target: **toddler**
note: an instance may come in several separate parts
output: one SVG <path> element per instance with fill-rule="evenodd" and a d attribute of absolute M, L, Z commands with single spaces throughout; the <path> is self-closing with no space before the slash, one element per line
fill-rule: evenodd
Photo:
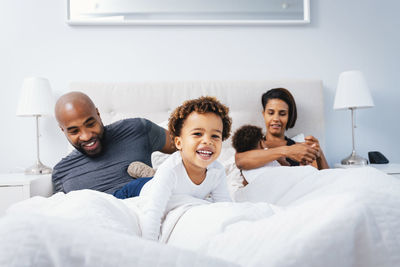
<path fill-rule="evenodd" d="M 178 151 L 173 154 L 158 168 L 154 178 L 144 185 L 140 193 L 141 196 L 148 196 L 148 202 L 145 208 L 142 223 L 142 234 L 145 239 L 158 240 L 160 232 L 161 221 L 166 212 L 167 205 L 172 195 L 189 195 L 196 198 L 204 199 L 209 196 L 214 201 L 231 201 L 228 191 L 226 177 L 223 165 L 216 161 L 221 152 L 222 142 L 230 136 L 231 120 L 228 114 L 229 109 L 213 97 L 201 97 L 197 99 L 187 101 L 173 111 L 169 119 L 168 128 L 174 143 Z"/>
<path fill-rule="evenodd" d="M 237 153 L 245 152 L 250 150 L 263 149 L 267 149 L 265 138 L 261 128 L 256 126 L 249 125 L 245 125 L 238 129 L 233 136 L 232 140 L 232 144 Z M 281 166 L 281 165 L 285 166 L 289 165 L 283 157 L 278 160 L 274 160 L 259 168 L 248 170 L 241 170 L 241 174 L 243 178 L 243 185 L 246 186 L 250 182 L 252 182 L 254 177 L 258 176 L 258 172 L 264 167 L 269 166 L 267 167 Z"/>

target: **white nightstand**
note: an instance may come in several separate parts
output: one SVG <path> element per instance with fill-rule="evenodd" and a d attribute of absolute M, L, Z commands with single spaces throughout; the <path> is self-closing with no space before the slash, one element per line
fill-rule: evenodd
<path fill-rule="evenodd" d="M 380 170 L 388 174 L 400 179 L 400 164 L 396 163 L 390 163 L 386 164 L 370 164 L 370 166 Z"/>
<path fill-rule="evenodd" d="M 400 179 L 400 164 L 396 163 L 390 163 L 386 164 L 370 164 L 365 166 L 368 166 L 373 167 L 382 171 L 389 175 L 391 175 L 395 177 Z M 335 168 L 356 168 L 361 166 L 348 165 L 336 164 L 335 164 Z"/>
<path fill-rule="evenodd" d="M 12 173 L 8 174 L 0 174 L 0 216 L 4 215 L 5 210 L 12 204 L 29 198 L 38 195 L 47 197 L 53 195 L 53 189 L 51 179 L 51 174 L 43 175 L 27 175 L 20 173 Z"/>

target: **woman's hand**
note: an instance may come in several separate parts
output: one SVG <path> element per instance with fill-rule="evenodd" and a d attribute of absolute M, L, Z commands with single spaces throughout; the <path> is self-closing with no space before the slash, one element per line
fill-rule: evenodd
<path fill-rule="evenodd" d="M 290 164 L 286 159 L 285 157 L 281 157 L 277 159 L 278 163 L 282 166 L 290 166 Z"/>
<path fill-rule="evenodd" d="M 287 151 L 286 156 L 287 157 L 298 162 L 302 165 L 306 165 L 310 164 L 315 160 L 317 159 L 318 153 L 318 149 L 315 148 L 305 143 L 296 143 L 295 145 L 289 146 L 286 147 Z"/>
<path fill-rule="evenodd" d="M 318 139 L 313 136 L 308 136 L 306 137 L 305 138 L 305 144 L 311 147 L 311 148 L 315 148 L 318 152 L 316 160 L 316 164 L 318 169 L 328 169 L 329 167 L 329 166 L 322 150 L 319 143 Z"/>
<path fill-rule="evenodd" d="M 305 144 L 309 145 L 309 146 L 314 148 L 318 150 L 318 153 L 317 158 L 321 157 L 322 151 L 320 147 L 318 139 L 313 136 L 307 136 L 303 139 L 305 139 Z"/>

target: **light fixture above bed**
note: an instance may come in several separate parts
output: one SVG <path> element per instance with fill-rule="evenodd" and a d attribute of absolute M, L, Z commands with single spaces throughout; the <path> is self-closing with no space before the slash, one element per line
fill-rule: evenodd
<path fill-rule="evenodd" d="M 373 107 L 374 105 L 371 95 L 363 74 L 360 71 L 355 70 L 351 71 L 347 71 L 340 74 L 337 88 L 334 103 L 334 109 L 351 109 L 352 125 L 352 152 L 350 156 L 342 160 L 340 164 L 347 165 L 367 165 L 368 161 L 364 158 L 358 155 L 355 150 L 355 137 L 354 133 L 355 123 L 355 110 L 358 108 L 366 108 Z"/>

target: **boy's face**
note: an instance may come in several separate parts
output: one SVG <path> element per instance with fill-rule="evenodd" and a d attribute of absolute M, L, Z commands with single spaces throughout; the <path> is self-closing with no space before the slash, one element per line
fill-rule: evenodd
<path fill-rule="evenodd" d="M 221 151 L 223 124 L 221 117 L 213 113 L 209 113 L 201 114 L 193 111 L 186 119 L 183 124 L 181 131 L 181 135 L 179 137 L 175 137 L 175 147 L 181 151 L 182 159 L 189 177 L 192 178 L 200 173 L 205 173 L 206 167 L 219 157 Z"/>

